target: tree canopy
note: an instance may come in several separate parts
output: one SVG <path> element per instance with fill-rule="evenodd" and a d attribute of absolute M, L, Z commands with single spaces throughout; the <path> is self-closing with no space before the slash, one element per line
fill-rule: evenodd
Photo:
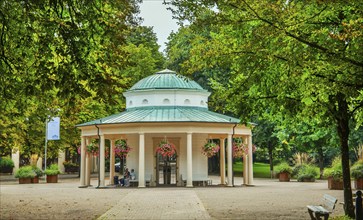
<path fill-rule="evenodd" d="M 49 142 L 50 156 L 56 156 L 58 149 L 69 148 L 74 152 L 79 142 L 79 132 L 74 126 L 79 123 L 91 120 L 121 111 L 125 108 L 124 99 L 121 94 L 138 80 L 161 69 L 164 61 L 163 55 L 159 52 L 155 34 L 151 28 L 140 26 L 138 0 L 127 1 L 73 0 L 28 1 L 7 0 L 0 2 L 0 101 L 1 105 L 0 126 L 0 144 L 1 154 L 8 153 L 12 150 L 20 149 L 22 155 L 42 154 L 44 142 L 45 122 L 47 116 L 61 116 L 61 141 Z"/>
<path fill-rule="evenodd" d="M 227 101 L 227 110 L 233 112 L 246 123 L 255 117 L 279 118 L 284 123 L 309 122 L 314 119 L 314 124 L 336 127 L 342 159 L 344 181 L 345 211 L 349 216 L 354 216 L 351 193 L 349 166 L 349 150 L 348 141 L 350 130 L 349 124 L 353 121 L 358 129 L 363 121 L 363 52 L 361 48 L 363 41 L 362 17 L 363 5 L 362 1 L 335 1 L 327 3 L 319 0 L 306 2 L 302 1 L 258 1 L 240 0 L 226 1 L 204 0 L 194 1 L 188 0 L 170 1 L 174 15 L 182 21 L 189 21 L 187 28 L 196 35 L 190 41 L 189 57 L 178 64 L 189 74 L 201 71 L 206 71 L 223 66 L 227 69 L 224 76 L 227 80 L 211 80 L 211 87 Z M 208 27 L 208 34 L 200 33 Z M 176 53 L 171 53 L 168 57 L 173 57 Z"/>

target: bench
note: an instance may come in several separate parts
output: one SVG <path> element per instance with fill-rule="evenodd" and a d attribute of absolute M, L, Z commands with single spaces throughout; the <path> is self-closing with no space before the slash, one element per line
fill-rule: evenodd
<path fill-rule="evenodd" d="M 329 195 L 325 194 L 324 193 L 323 200 L 323 204 L 321 205 L 309 205 L 307 206 L 309 214 L 312 220 L 321 220 L 322 215 L 324 218 L 324 220 L 326 220 L 329 218 L 329 214 L 335 209 L 335 206 L 337 202 L 337 199 Z"/>
<path fill-rule="evenodd" d="M 138 182 L 140 182 L 136 179 L 132 180 L 131 179 L 129 180 L 130 186 L 136 186 L 136 187 L 138 186 Z M 151 174 L 149 178 L 145 178 L 145 180 L 146 186 L 150 186 L 150 183 L 152 179 L 152 175 Z"/>
<path fill-rule="evenodd" d="M 192 182 L 193 186 L 207 186 L 212 185 L 212 180 L 208 178 L 205 178 L 201 179 L 193 179 Z M 187 180 L 182 178 L 184 177 L 181 175 L 180 177 L 184 187 L 185 185 L 186 187 L 186 184 Z"/>

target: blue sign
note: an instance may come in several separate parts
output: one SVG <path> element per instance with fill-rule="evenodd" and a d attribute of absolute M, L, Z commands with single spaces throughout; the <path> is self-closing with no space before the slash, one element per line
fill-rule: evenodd
<path fill-rule="evenodd" d="M 48 122 L 47 129 L 47 140 L 60 140 L 60 117 L 52 117 L 50 121 Z"/>

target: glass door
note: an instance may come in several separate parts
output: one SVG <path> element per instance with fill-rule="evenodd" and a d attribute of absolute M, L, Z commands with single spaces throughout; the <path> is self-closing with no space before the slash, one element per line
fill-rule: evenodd
<path fill-rule="evenodd" d="M 157 185 L 170 185 L 168 186 L 176 185 L 177 179 L 177 155 L 175 154 L 172 156 L 164 156 L 164 158 L 161 154 L 157 154 L 156 157 L 157 162 L 156 160 L 157 168 L 156 166 L 157 173 L 156 171 L 157 177 Z"/>

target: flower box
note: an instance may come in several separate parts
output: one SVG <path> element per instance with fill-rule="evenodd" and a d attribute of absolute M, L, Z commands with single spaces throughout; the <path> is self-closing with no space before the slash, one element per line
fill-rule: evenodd
<path fill-rule="evenodd" d="M 328 177 L 328 189 L 333 190 L 343 190 L 343 181 L 340 179 L 335 179 L 332 177 Z"/>

